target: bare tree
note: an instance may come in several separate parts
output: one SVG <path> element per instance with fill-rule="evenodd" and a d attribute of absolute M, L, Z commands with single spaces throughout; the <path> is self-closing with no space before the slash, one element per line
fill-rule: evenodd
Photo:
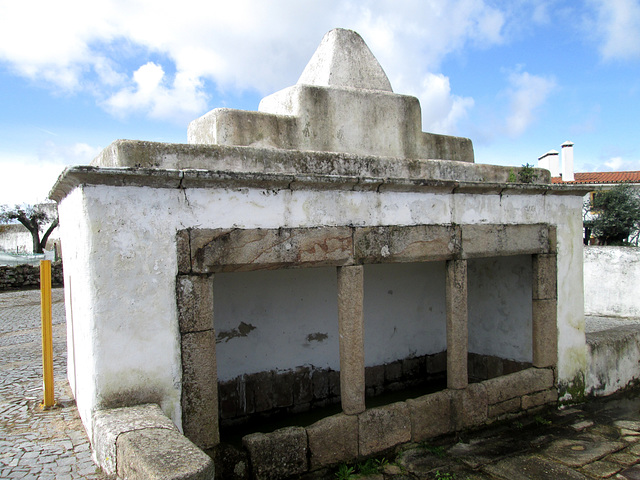
<path fill-rule="evenodd" d="M 16 205 L 12 208 L 6 205 L 0 206 L 0 223 L 13 223 L 17 221 L 24 225 L 31 234 L 33 243 L 33 253 L 43 253 L 48 239 L 52 232 L 58 225 L 59 221 L 56 213 L 48 213 L 46 207 L 47 203 L 37 205 Z M 52 222 L 41 237 L 40 235 L 41 231 L 45 225 L 50 222 Z"/>

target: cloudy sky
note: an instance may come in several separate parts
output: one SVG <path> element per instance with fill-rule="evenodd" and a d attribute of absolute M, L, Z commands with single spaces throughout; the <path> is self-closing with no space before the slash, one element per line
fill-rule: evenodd
<path fill-rule="evenodd" d="M 472 138 L 477 162 L 517 166 L 536 162 L 539 156 L 569 140 L 575 142 L 575 171 L 640 170 L 640 0 L 373 0 L 369 1 L 329 0 L 184 0 L 180 2 L 161 0 L 0 0 L 0 204 L 42 201 L 65 165 L 86 164 L 102 149 L 118 138 L 185 143 L 188 122 L 216 107 L 256 110 L 261 97 L 294 84 L 326 31 L 336 27 L 352 28 L 361 34 L 386 71 L 395 92 L 417 96 L 422 104 L 423 130 Z"/>

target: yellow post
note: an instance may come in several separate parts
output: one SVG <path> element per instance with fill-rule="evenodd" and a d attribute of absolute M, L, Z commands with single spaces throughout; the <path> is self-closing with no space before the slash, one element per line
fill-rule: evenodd
<path fill-rule="evenodd" d="M 42 408 L 51 408 L 54 404 L 53 358 L 52 339 L 52 323 L 51 278 L 51 261 L 47 260 L 41 260 L 40 265 L 41 312 L 42 334 L 42 352 L 43 374 L 44 400 Z"/>

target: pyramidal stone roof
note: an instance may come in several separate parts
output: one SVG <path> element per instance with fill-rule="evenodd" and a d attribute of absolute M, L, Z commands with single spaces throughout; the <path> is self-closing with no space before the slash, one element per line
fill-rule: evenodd
<path fill-rule="evenodd" d="M 325 35 L 317 49 L 302 73 L 297 83 L 302 84 L 329 87 L 348 87 L 392 92 L 390 81 L 381 66 L 364 41 L 356 32 L 339 28 L 330 31 Z"/>
<path fill-rule="evenodd" d="M 263 98 L 257 112 L 222 109 L 215 109 L 189 124 L 188 139 L 190 144 L 209 144 L 233 146 L 247 146 L 275 149 L 345 153 L 403 159 L 436 159 L 474 162 L 473 147 L 469 139 L 422 132 L 420 103 L 416 97 L 394 93 L 385 72 L 362 38 L 353 30 L 335 29 L 326 34 L 295 85 Z"/>

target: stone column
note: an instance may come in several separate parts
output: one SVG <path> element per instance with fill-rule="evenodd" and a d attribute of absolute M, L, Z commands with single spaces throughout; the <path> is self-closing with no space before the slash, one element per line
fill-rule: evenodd
<path fill-rule="evenodd" d="M 340 386 L 342 407 L 345 414 L 357 414 L 365 411 L 365 379 L 364 356 L 364 328 L 363 305 L 364 295 L 363 266 L 346 266 L 337 268 L 339 338 L 340 364 Z"/>
<path fill-rule="evenodd" d="M 177 278 L 176 289 L 179 325 L 181 336 L 182 370 L 182 420 L 184 435 L 201 448 L 211 448 L 219 443 L 217 375 L 213 313 L 213 275 L 182 275 Z"/>
<path fill-rule="evenodd" d="M 468 384 L 468 369 L 467 365 L 468 349 L 468 324 L 467 287 L 467 260 L 449 260 L 446 264 L 446 301 L 447 341 L 447 388 L 452 389 L 465 389 Z"/>
<path fill-rule="evenodd" d="M 557 254 L 540 254 L 532 256 L 533 275 L 532 282 L 532 336 L 533 366 L 542 368 L 556 366 L 558 357 L 557 302 Z"/>

